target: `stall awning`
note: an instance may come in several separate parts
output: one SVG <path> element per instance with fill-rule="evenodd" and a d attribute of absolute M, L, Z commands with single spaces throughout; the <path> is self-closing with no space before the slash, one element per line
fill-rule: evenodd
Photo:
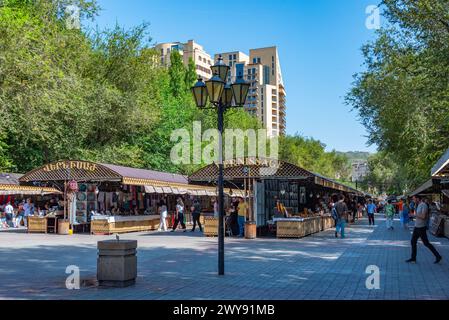
<path fill-rule="evenodd" d="M 430 179 L 427 181 L 415 190 L 408 195 L 411 196 L 422 195 L 429 194 L 433 194 L 438 193 L 440 189 L 441 181 L 440 179 Z"/>
<path fill-rule="evenodd" d="M 0 185 L 0 195 L 39 195 L 58 194 L 62 194 L 63 193 L 54 188 L 42 187 L 27 186 L 13 185 Z"/>
<path fill-rule="evenodd" d="M 315 173 L 315 184 L 328 188 L 332 189 L 349 193 L 352 193 L 361 196 L 365 195 L 362 192 L 350 187 L 335 181 Z"/>
<path fill-rule="evenodd" d="M 449 176 L 449 148 L 445 153 L 436 163 L 431 170 L 431 176 L 434 177 L 442 177 Z"/>
<path fill-rule="evenodd" d="M 73 179 L 79 181 L 107 181 L 118 182 L 125 185 L 143 186 L 146 193 L 173 194 L 182 195 L 187 194 L 199 196 L 217 196 L 216 188 L 212 186 L 199 185 L 194 183 L 189 183 L 187 176 L 176 174 L 144 169 L 125 167 L 116 165 L 97 163 L 79 160 L 64 160 L 62 161 L 54 162 L 33 170 L 20 177 L 19 181 L 23 184 L 29 184 L 40 181 L 44 182 L 53 181 L 67 181 Z M 224 192 L 229 195 L 233 193 L 229 189 Z"/>
<path fill-rule="evenodd" d="M 224 180 L 235 180 L 248 178 L 261 179 L 305 179 L 314 177 L 312 173 L 293 164 L 276 159 L 264 158 L 257 158 L 247 157 L 249 158 L 236 159 L 232 159 L 224 162 Z M 209 183 L 212 181 L 217 181 L 218 175 L 218 165 L 214 163 L 203 167 L 188 177 L 190 182 L 204 182 Z"/>

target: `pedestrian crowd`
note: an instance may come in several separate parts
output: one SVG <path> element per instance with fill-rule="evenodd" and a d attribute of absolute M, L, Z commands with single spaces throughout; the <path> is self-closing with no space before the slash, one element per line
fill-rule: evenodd
<path fill-rule="evenodd" d="M 430 242 L 427 235 L 430 222 L 430 209 L 432 205 L 437 206 L 435 203 L 431 204 L 427 199 L 420 196 L 415 196 L 410 199 L 406 198 L 394 202 L 390 197 L 385 203 L 379 202 L 376 204 L 371 198 L 366 205 L 358 204 L 358 213 L 366 212 L 368 219 L 369 226 L 375 226 L 375 213 L 384 213 L 386 220 L 386 226 L 388 230 L 394 231 L 394 220 L 395 216 L 399 216 L 400 222 L 404 230 L 409 230 L 410 221 L 415 221 L 412 234 L 411 243 L 411 258 L 405 261 L 408 263 L 416 263 L 417 257 L 417 243 L 420 238 L 425 247 L 427 247 L 435 257 L 434 263 L 438 263 L 442 260 L 442 256 Z M 345 200 L 345 196 L 340 195 L 338 201 L 332 202 L 332 215 L 335 221 L 335 237 L 345 238 L 345 227 L 351 213 L 351 208 Z"/>
<path fill-rule="evenodd" d="M 35 215 L 36 212 L 34 204 L 30 197 L 29 199 L 13 202 L 9 201 L 5 204 L 0 206 L 0 215 L 1 219 L 0 228 L 5 229 L 14 228 L 18 228 L 22 226 L 27 227 L 28 223 L 28 217 Z"/>

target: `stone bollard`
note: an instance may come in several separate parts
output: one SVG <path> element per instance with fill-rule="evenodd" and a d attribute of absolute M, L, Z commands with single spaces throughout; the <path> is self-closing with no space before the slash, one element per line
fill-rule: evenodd
<path fill-rule="evenodd" d="M 105 241 L 98 241 L 97 275 L 97 279 L 100 286 L 111 287 L 126 287 L 135 284 L 135 280 L 137 276 L 137 258 L 136 256 L 137 240 L 107 240 Z"/>

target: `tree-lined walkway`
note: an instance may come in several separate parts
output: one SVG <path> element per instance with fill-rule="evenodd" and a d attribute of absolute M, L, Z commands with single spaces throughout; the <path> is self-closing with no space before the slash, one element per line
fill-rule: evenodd
<path fill-rule="evenodd" d="M 81 235 L 66 236 L 0 232 L 0 299 L 195 299 L 443 299 L 449 299 L 449 239 L 430 237 L 444 257 L 442 264 L 434 265 L 431 253 L 419 243 L 418 264 L 410 265 L 404 262 L 410 255 L 410 231 L 403 230 L 395 220 L 395 231 L 387 231 L 383 219 L 377 219 L 380 225 L 371 228 L 364 220 L 348 228 L 348 239 L 335 239 L 332 230 L 297 240 L 260 239 L 254 240 L 226 239 L 226 274 L 223 278 L 216 275 L 217 256 L 216 249 L 216 239 L 202 237 L 198 234 L 139 233 L 122 235 L 121 239 L 137 239 L 139 244 L 138 255 L 138 277 L 136 286 L 120 289 L 103 289 L 95 287 L 96 263 L 96 241 L 110 237 Z M 68 265 L 76 265 L 81 269 L 82 286 L 80 290 L 66 290 L 65 285 L 65 270 Z M 380 271 L 380 290 L 366 290 L 365 282 L 368 276 L 365 272 L 368 265 L 378 266 Z"/>

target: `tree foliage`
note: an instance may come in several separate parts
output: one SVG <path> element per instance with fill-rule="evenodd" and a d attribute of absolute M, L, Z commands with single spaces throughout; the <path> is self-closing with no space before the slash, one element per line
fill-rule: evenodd
<path fill-rule="evenodd" d="M 413 188 L 428 178 L 431 167 L 449 146 L 448 136 L 449 132 L 449 8 L 447 0 L 383 0 L 384 14 L 388 22 L 379 32 L 376 40 L 365 45 L 362 50 L 365 60 L 366 71 L 356 74 L 354 85 L 346 99 L 358 112 L 362 122 L 369 132 L 369 142 L 376 144 L 383 153 L 382 157 L 386 157 L 398 174 L 404 174 L 407 188 Z"/>
<path fill-rule="evenodd" d="M 325 145 L 319 141 L 312 138 L 308 138 L 297 135 L 291 136 L 287 136 L 280 138 L 280 159 L 281 159 L 313 172 L 321 174 L 334 179 L 349 180 L 350 170 L 350 165 L 348 159 L 345 155 L 339 154 L 335 151 L 327 152 L 325 150 Z"/>
<path fill-rule="evenodd" d="M 65 8 L 69 5 L 77 4 L 82 19 L 93 18 L 99 11 L 95 1 L 77 0 L 5 0 L 0 7 L 0 107 L 2 123 L 0 127 L 0 170 L 25 172 L 42 164 L 62 159 L 75 158 L 170 171 L 190 171 L 189 167 L 173 165 L 170 160 L 170 151 L 173 144 L 170 140 L 171 131 L 184 127 L 191 131 L 193 120 L 202 121 L 204 130 L 216 125 L 216 113 L 199 111 L 195 106 L 189 90 L 196 77 L 195 65 L 192 61 L 185 68 L 178 52 L 173 52 L 168 70 L 160 65 L 158 53 L 154 50 L 148 33 L 149 25 L 144 23 L 128 30 L 117 25 L 111 29 L 86 32 L 68 27 L 65 22 Z M 238 111 L 239 125 L 244 129 L 259 126 L 258 122 L 246 113 Z"/>
<path fill-rule="evenodd" d="M 76 3 L 83 19 L 93 19 L 99 11 L 95 1 L 79 0 L 4 0 L 0 9 L 0 109 L 2 123 L 0 127 L 0 170 L 24 172 L 48 162 L 64 159 L 80 159 L 174 172 L 189 173 L 203 165 L 177 165 L 170 161 L 170 152 L 175 143 L 169 138 L 175 129 L 185 129 L 191 133 L 193 121 L 200 121 L 203 130 L 217 127 L 217 115 L 215 110 L 198 110 L 193 101 L 190 90 L 196 79 L 196 65 L 191 59 L 186 67 L 178 51 L 172 51 L 169 68 L 162 67 L 159 62 L 159 55 L 152 47 L 148 24 L 144 23 L 128 30 L 118 25 L 110 29 L 89 32 L 69 28 L 65 22 L 65 7 Z M 347 159 L 333 152 L 325 152 L 322 142 L 297 136 L 280 138 L 280 158 L 292 162 L 305 168 L 332 177 L 347 176 Z M 226 112 L 224 128 L 257 129 L 262 127 L 261 123 L 242 109 L 232 109 Z"/>

